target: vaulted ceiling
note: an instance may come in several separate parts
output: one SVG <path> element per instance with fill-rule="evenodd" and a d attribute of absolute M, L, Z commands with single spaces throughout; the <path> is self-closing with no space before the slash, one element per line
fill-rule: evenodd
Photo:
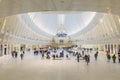
<path fill-rule="evenodd" d="M 46 12 L 44 13 L 52 12 L 56 12 L 61 13 L 59 12 L 63 13 L 64 12 L 69 13 L 73 13 L 79 11 L 85 11 L 100 12 L 104 12 L 106 13 L 110 11 L 110 12 L 114 14 L 118 14 L 119 16 L 120 12 L 120 8 L 119 10 L 120 7 L 119 2 L 120 4 L 120 0 L 0 0 L 0 17 L 5 16 L 17 14 L 32 12 Z"/>
<path fill-rule="evenodd" d="M 52 38 L 53 37 L 55 36 L 60 26 L 59 21 L 59 15 L 64 15 L 64 25 L 62 24 L 63 25 L 65 29 L 67 34 L 72 38 L 73 42 L 77 42 L 81 44 L 90 43 L 115 43 L 119 43 L 120 41 L 119 37 L 120 35 L 120 17 L 119 19 L 120 12 L 119 7 L 120 9 L 120 4 L 119 6 L 120 1 L 118 0 L 69 0 L 0 0 L 0 42 L 5 43 L 32 43 L 38 44 L 39 43 L 44 44 L 48 44 Z"/>
<path fill-rule="evenodd" d="M 51 14 L 44 14 L 37 12 L 39 13 L 30 13 L 21 15 L 22 19 L 26 22 L 27 25 L 29 25 L 29 27 L 33 27 L 37 29 L 33 29 L 40 34 L 44 35 L 44 36 L 52 38 L 53 37 L 57 34 L 57 32 L 60 27 L 64 27 L 65 28 L 65 32 L 67 35 L 68 36 L 74 37 L 77 36 L 81 35 L 79 33 L 84 30 L 84 29 L 92 26 L 92 27 L 96 25 L 97 21 L 98 23 L 99 21 L 104 14 L 100 14 L 99 12 L 99 14 L 95 12 L 81 12 L 78 14 L 53 14 L 55 13 Z M 61 20 L 58 20 L 62 18 L 60 15 L 63 15 L 64 16 L 64 20 L 62 23 Z M 91 25 L 92 24 L 94 25 Z"/>

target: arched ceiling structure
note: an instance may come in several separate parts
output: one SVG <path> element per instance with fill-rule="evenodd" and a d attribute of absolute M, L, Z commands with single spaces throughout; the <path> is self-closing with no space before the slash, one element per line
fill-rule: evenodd
<path fill-rule="evenodd" d="M 65 28 L 66 32 L 71 39 L 74 43 L 84 44 L 88 43 L 87 44 L 93 43 L 91 44 L 98 43 L 110 43 L 114 42 L 115 43 L 119 43 L 120 41 L 120 37 L 119 39 L 120 33 L 120 20 L 119 16 L 110 14 L 106 14 L 102 13 L 90 12 L 86 13 L 80 12 L 82 13 L 76 14 L 61 14 L 64 15 L 64 17 L 60 18 L 59 17 L 60 14 L 52 14 L 30 13 L 17 15 L 0 18 L 0 39 L 2 43 L 22 43 L 27 44 L 25 43 L 32 44 L 49 44 L 49 43 L 55 35 L 57 32 L 58 27 L 59 29 L 59 19 L 63 20 L 60 22 L 64 23 Z"/>
<path fill-rule="evenodd" d="M 118 0 L 0 0 L 0 17 L 5 16 L 19 14 L 31 12 L 43 12 L 48 13 L 52 12 L 65 13 L 63 12 L 69 13 L 73 13 L 79 11 L 85 11 L 100 12 L 105 12 L 105 13 L 109 11 L 114 14 L 118 14 L 119 16 L 120 12 L 120 9 L 119 11 L 120 5 L 119 6 L 120 1 Z"/>
<path fill-rule="evenodd" d="M 55 36 L 57 33 L 57 31 L 59 27 L 64 26 L 67 36 L 73 37 L 78 36 L 79 36 L 81 32 L 87 28 L 91 27 L 91 28 L 96 25 L 97 21 L 98 23 L 100 19 L 103 15 L 102 13 L 100 14 L 99 12 L 99 14 L 95 12 L 81 12 L 78 14 L 61 14 L 64 15 L 64 23 L 62 26 L 61 23 L 59 23 L 59 15 L 62 15 L 60 14 L 54 14 L 56 13 L 50 14 L 34 13 L 23 14 L 21 15 L 23 22 L 24 20 L 26 24 L 30 26 L 28 27 L 31 27 L 33 30 L 41 35 L 51 38 Z"/>
<path fill-rule="evenodd" d="M 119 11 L 120 5 L 119 6 L 120 1 L 118 0 L 69 0 L 21 0 L 0 0 L 0 42 L 5 43 L 17 43 L 22 44 L 20 43 L 27 44 L 25 43 L 32 44 L 48 44 L 58 31 L 58 29 L 60 26 L 59 19 L 61 19 L 61 23 L 64 27 L 67 34 L 67 35 L 71 37 L 73 42 L 81 44 L 89 43 L 87 44 L 100 43 L 119 43 L 120 41 L 120 17 L 119 19 L 120 9 Z M 86 12 L 81 12 L 84 11 Z"/>

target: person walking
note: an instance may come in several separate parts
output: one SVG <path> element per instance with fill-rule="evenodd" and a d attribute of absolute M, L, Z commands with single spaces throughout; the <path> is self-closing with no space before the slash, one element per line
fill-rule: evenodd
<path fill-rule="evenodd" d="M 110 55 L 110 51 L 108 51 L 110 50 L 106 51 L 106 54 L 108 62 L 110 62 L 111 56 Z"/>
<path fill-rule="evenodd" d="M 23 54 L 25 54 L 25 51 L 23 51 Z"/>
<path fill-rule="evenodd" d="M 42 51 L 41 55 L 42 53 L 42 59 L 44 59 L 44 51 Z"/>
<path fill-rule="evenodd" d="M 13 51 L 12 50 L 11 54 L 14 59 L 15 56 L 15 52 Z"/>
<path fill-rule="evenodd" d="M 98 55 L 98 51 L 94 54 L 95 60 L 97 60 Z"/>
<path fill-rule="evenodd" d="M 116 55 L 114 53 L 112 57 L 113 63 L 116 63 Z"/>
<path fill-rule="evenodd" d="M 15 58 L 17 58 L 18 54 L 16 50 L 15 53 Z"/>
<path fill-rule="evenodd" d="M 85 54 L 84 58 L 85 62 L 87 62 L 86 57 L 87 59 L 87 54 Z"/>
<path fill-rule="evenodd" d="M 79 62 L 80 56 L 81 55 L 77 54 L 77 62 Z"/>
<path fill-rule="evenodd" d="M 23 60 L 24 54 L 22 52 L 20 55 L 21 60 Z"/>
<path fill-rule="evenodd" d="M 120 48 L 118 54 L 118 60 L 120 64 Z"/>
<path fill-rule="evenodd" d="M 89 64 L 90 60 L 90 55 L 87 55 L 86 58 L 87 66 Z"/>
<path fill-rule="evenodd" d="M 107 55 L 108 62 L 110 62 L 111 58 L 110 54 Z"/>

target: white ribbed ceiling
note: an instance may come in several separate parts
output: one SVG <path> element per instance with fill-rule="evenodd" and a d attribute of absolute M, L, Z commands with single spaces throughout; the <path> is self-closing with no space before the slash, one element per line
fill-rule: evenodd
<path fill-rule="evenodd" d="M 95 12 L 83 12 L 71 14 L 66 14 L 50 13 L 49 14 L 47 13 L 45 14 L 37 12 L 38 13 L 32 13 L 24 14 L 22 15 L 22 19 L 25 20 L 26 24 L 28 24 L 30 26 L 35 28 L 35 27 L 37 28 L 33 30 L 35 30 L 42 35 L 52 37 L 56 35 L 57 33 L 58 28 L 62 26 L 64 26 L 65 30 L 69 37 L 70 36 L 75 35 L 75 34 L 80 35 L 76 33 L 80 33 L 83 30 L 88 27 L 89 27 L 93 26 L 92 27 L 96 25 L 96 20 L 98 23 L 99 19 L 98 15 L 99 16 L 104 15 L 102 14 L 99 13 L 99 14 Z M 60 23 L 60 19 L 64 20 Z M 60 16 L 61 15 L 65 16 L 64 17 L 64 18 Z M 96 18 L 97 16 L 98 18 Z M 92 22 L 92 26 L 91 24 Z M 63 25 L 60 25 L 61 24 Z"/>

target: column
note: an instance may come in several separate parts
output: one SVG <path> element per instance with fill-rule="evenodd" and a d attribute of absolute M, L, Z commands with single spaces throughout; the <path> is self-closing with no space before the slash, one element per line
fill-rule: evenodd
<path fill-rule="evenodd" d="M 109 48 L 107 47 L 110 45 L 106 44 L 106 50 L 108 51 Z"/>
<path fill-rule="evenodd" d="M 106 44 L 103 44 L 104 48 L 104 50 L 102 51 L 106 52 Z"/>
<path fill-rule="evenodd" d="M 115 45 L 114 43 L 114 53 L 117 54 L 118 53 L 118 49 L 116 48 L 118 48 L 116 43 Z"/>
<path fill-rule="evenodd" d="M 21 51 L 20 47 L 21 47 L 19 43 L 18 45 L 19 53 Z"/>
<path fill-rule="evenodd" d="M 4 44 L 2 44 L 2 56 L 4 56 Z"/>
<path fill-rule="evenodd" d="M 12 47 L 10 43 L 9 45 L 9 53 L 10 55 L 12 51 Z"/>
<path fill-rule="evenodd" d="M 9 47 L 7 43 L 6 45 L 6 53 L 8 56 L 9 52 Z"/>
<path fill-rule="evenodd" d="M 7 44 L 3 44 L 2 50 L 2 54 L 5 55 L 9 54 L 8 53 L 8 45 Z"/>
<path fill-rule="evenodd" d="M 117 45 L 113 44 L 113 54 L 117 53 L 116 52 L 115 50 L 116 46 Z"/>
<path fill-rule="evenodd" d="M 110 42 L 109 47 L 110 53 L 112 53 L 111 47 L 111 43 Z"/>
<path fill-rule="evenodd" d="M 118 53 L 119 49 L 118 44 L 116 44 L 116 53 Z"/>
<path fill-rule="evenodd" d="M 114 51 L 114 44 L 111 44 L 111 52 L 113 55 Z"/>

